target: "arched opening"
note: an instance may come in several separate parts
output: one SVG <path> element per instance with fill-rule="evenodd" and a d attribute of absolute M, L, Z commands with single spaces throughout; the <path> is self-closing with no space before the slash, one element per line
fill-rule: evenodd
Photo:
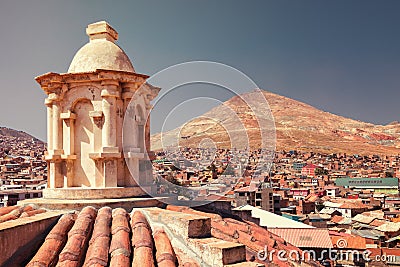
<path fill-rule="evenodd" d="M 89 113 L 94 110 L 91 102 L 87 99 L 81 99 L 73 106 L 73 111 L 76 115 L 75 130 L 74 137 L 75 141 L 74 148 L 77 158 L 74 165 L 74 175 L 73 186 L 79 186 L 77 187 L 86 186 L 90 187 L 90 186 L 94 185 L 95 171 L 95 162 L 89 157 L 89 153 L 93 152 L 94 137 L 93 130 L 93 122 L 90 116 L 89 117 Z"/>

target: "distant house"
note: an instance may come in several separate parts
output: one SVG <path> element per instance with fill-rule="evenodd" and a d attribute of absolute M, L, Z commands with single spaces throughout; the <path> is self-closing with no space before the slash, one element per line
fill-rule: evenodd
<path fill-rule="evenodd" d="M 326 193 L 326 196 L 333 197 L 339 197 L 340 192 L 340 188 L 336 186 L 326 186 L 324 189 Z"/>
<path fill-rule="evenodd" d="M 359 214 L 368 210 L 368 206 L 367 206 L 359 201 L 346 202 L 342 203 L 338 203 L 329 201 L 325 201 L 323 204 L 325 208 L 323 209 L 326 210 L 337 211 L 341 213 L 341 217 L 342 216 L 346 218 L 351 218 Z"/>
<path fill-rule="evenodd" d="M 293 197 L 293 199 L 298 200 L 302 200 L 306 198 L 310 193 L 310 189 L 308 188 L 291 188 L 290 191 L 290 193 Z"/>
<path fill-rule="evenodd" d="M 42 196 L 42 190 L 35 190 L 19 189 L 15 189 L 13 190 L 1 190 L 0 193 L 0 207 L 16 205 L 18 201 L 26 199 L 37 198 L 43 197 Z"/>
<path fill-rule="evenodd" d="M 309 176 L 314 177 L 316 176 L 315 172 L 318 167 L 317 165 L 312 164 L 308 164 L 303 167 L 302 167 L 301 171 L 301 175 L 305 176 Z"/>
<path fill-rule="evenodd" d="M 399 178 L 374 178 L 362 177 L 360 178 L 338 178 L 334 181 L 336 186 L 342 186 L 346 188 L 353 188 L 363 190 L 367 189 L 372 190 L 376 193 L 398 194 L 399 189 Z"/>
<path fill-rule="evenodd" d="M 328 217 L 330 218 L 330 216 L 327 217 L 325 218 L 318 214 L 308 214 L 303 218 L 302 222 L 315 227 L 318 228 L 327 228 L 327 225 Z"/>
<path fill-rule="evenodd" d="M 316 208 L 315 202 L 307 201 L 303 200 L 299 200 L 299 203 L 296 207 L 296 213 L 299 214 L 309 214 L 313 212 L 315 212 L 315 208 Z"/>
<path fill-rule="evenodd" d="M 306 163 L 301 161 L 294 161 L 292 166 L 293 170 L 297 172 L 301 172 L 303 167 L 307 164 Z"/>

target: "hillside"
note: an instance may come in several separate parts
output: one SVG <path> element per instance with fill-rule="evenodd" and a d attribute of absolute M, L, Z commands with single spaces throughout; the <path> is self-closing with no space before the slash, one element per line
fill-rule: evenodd
<path fill-rule="evenodd" d="M 295 150 L 329 153 L 347 153 L 364 155 L 375 154 L 400 154 L 400 125 L 397 121 L 386 125 L 376 125 L 339 116 L 319 110 L 307 104 L 289 98 L 265 91 L 261 91 L 269 103 L 275 123 L 276 131 L 276 144 L 277 150 Z M 250 147 L 257 148 L 260 144 L 260 136 L 257 122 L 252 112 L 240 97 L 236 96 L 199 117 L 188 122 L 181 127 L 163 134 L 164 146 L 178 143 L 182 146 L 194 146 L 203 145 L 206 138 L 212 139 L 218 147 L 224 147 L 237 146 L 237 144 L 246 144 L 248 139 Z M 152 150 L 161 150 L 161 134 L 154 134 L 152 138 Z M 265 109 L 265 102 L 260 99 L 256 109 Z M 270 124 L 265 127 L 271 129 L 271 123 L 268 117 L 261 125 Z M 252 98 L 254 92 L 242 94 L 243 98 Z M 241 125 L 245 125 L 246 131 L 240 131 Z M 268 131 L 268 136 L 272 138 L 272 133 Z M 231 132 L 242 132 L 236 135 Z"/>
<path fill-rule="evenodd" d="M 38 139 L 22 131 L 16 130 L 10 128 L 4 127 L 0 127 L 0 136 L 11 137 L 26 139 L 32 139 L 40 141 Z"/>

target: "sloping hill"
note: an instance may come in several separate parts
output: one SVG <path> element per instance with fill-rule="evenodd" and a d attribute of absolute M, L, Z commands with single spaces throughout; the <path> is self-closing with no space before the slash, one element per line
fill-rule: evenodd
<path fill-rule="evenodd" d="M 400 125 L 397 121 L 387 125 L 375 125 L 335 115 L 315 108 L 307 104 L 289 98 L 265 91 L 262 91 L 270 106 L 271 111 L 275 121 L 276 133 L 276 146 L 278 150 L 297 150 L 330 153 L 347 153 L 364 155 L 375 154 L 400 154 Z M 259 125 L 254 115 L 245 102 L 241 101 L 241 97 L 245 98 L 258 97 L 253 91 L 233 98 L 214 108 L 201 116 L 190 121 L 178 128 L 163 134 L 164 146 L 178 143 L 182 146 L 197 146 L 206 140 L 212 139 L 218 147 L 230 147 L 249 143 L 250 147 L 255 148 L 259 147 L 260 143 Z M 154 134 L 152 138 L 152 150 L 161 150 L 161 134 Z M 257 108 L 265 109 L 265 100 L 260 99 Z M 268 118 L 262 124 L 268 129 L 272 128 Z M 268 131 L 268 137 L 273 138 L 272 133 Z M 231 134 L 236 131 L 242 134 Z"/>
<path fill-rule="evenodd" d="M 40 141 L 36 138 L 30 135 L 25 132 L 5 127 L 0 127 L 0 136 L 13 137 L 27 139 L 32 139 Z"/>

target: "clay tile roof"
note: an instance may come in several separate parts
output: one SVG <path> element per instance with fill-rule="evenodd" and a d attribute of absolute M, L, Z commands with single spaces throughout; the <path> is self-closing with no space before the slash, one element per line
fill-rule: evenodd
<path fill-rule="evenodd" d="M 154 239 L 156 250 L 156 257 L 157 265 L 160 267 L 172 267 L 176 266 L 177 260 L 175 253 L 173 249 L 170 241 L 167 235 L 164 230 L 165 229 L 160 228 L 162 229 L 157 229 L 154 234 Z"/>
<path fill-rule="evenodd" d="M 27 267 L 40 266 L 53 266 L 57 263 L 58 255 L 65 244 L 67 240 L 67 234 L 75 222 L 76 216 L 75 214 L 64 214 L 60 219 L 47 236 L 44 242 L 30 262 L 28 263 Z"/>
<path fill-rule="evenodd" d="M 113 210 L 112 215 L 112 220 L 111 231 L 112 237 L 110 246 L 109 251 L 111 260 L 110 261 L 110 266 L 130 266 L 130 258 L 132 249 L 131 247 L 130 236 L 131 230 L 129 225 L 128 216 L 127 212 L 123 208 L 118 208 Z"/>
<path fill-rule="evenodd" d="M 235 192 L 253 192 L 257 190 L 256 188 L 251 188 L 250 186 L 246 186 L 235 190 Z"/>
<path fill-rule="evenodd" d="M 153 251 L 154 245 L 151 232 L 151 228 L 142 212 L 136 210 L 131 217 L 132 235 L 132 246 L 134 251 L 134 255 L 133 259 L 132 266 L 138 266 L 149 267 L 154 266 Z"/>
<path fill-rule="evenodd" d="M 68 239 L 66 244 L 59 256 L 58 264 L 55 266 L 80 266 L 84 258 L 84 253 L 87 248 L 90 235 L 93 225 L 94 220 L 96 216 L 96 210 L 92 207 L 85 207 L 79 214 L 74 225 L 68 234 Z"/>
<path fill-rule="evenodd" d="M 94 226 L 88 249 L 86 255 L 84 266 L 107 266 L 108 262 L 110 235 L 111 216 L 112 210 L 108 207 L 104 207 L 99 209 Z"/>
<path fill-rule="evenodd" d="M 0 210 L 0 223 L 8 221 L 15 220 L 19 218 L 22 218 L 34 216 L 34 215 L 46 212 L 46 210 L 42 209 L 36 209 L 34 206 L 28 205 L 24 206 L 15 206 L 1 207 Z"/>
<path fill-rule="evenodd" d="M 274 233 L 254 223 L 231 218 L 224 218 L 218 214 L 198 211 L 191 208 L 169 205 L 167 209 L 155 208 L 141 208 L 135 209 L 130 213 L 121 208 L 112 209 L 108 207 L 104 207 L 97 210 L 92 207 L 85 207 L 79 212 L 64 214 L 52 228 L 45 238 L 39 249 L 31 257 L 27 267 L 42 266 L 127 266 L 160 267 L 187 266 L 199 267 L 205 264 L 211 265 L 219 261 L 215 266 L 259 266 L 258 263 L 266 266 L 270 264 L 257 259 L 257 252 L 263 250 L 267 247 L 269 252 L 273 249 L 302 252 L 291 239 L 279 233 Z M 316 247 L 328 247 L 322 234 L 317 231 L 321 229 L 310 229 L 318 232 L 315 236 Z M 280 261 L 277 257 L 273 257 L 271 262 L 277 266 L 289 266 L 288 263 Z M 192 238 L 190 232 L 199 230 L 206 233 Z M 299 233 L 300 229 L 292 229 Z M 331 242 L 327 233 L 330 246 Z M 255 262 L 245 262 L 250 260 Z"/>

